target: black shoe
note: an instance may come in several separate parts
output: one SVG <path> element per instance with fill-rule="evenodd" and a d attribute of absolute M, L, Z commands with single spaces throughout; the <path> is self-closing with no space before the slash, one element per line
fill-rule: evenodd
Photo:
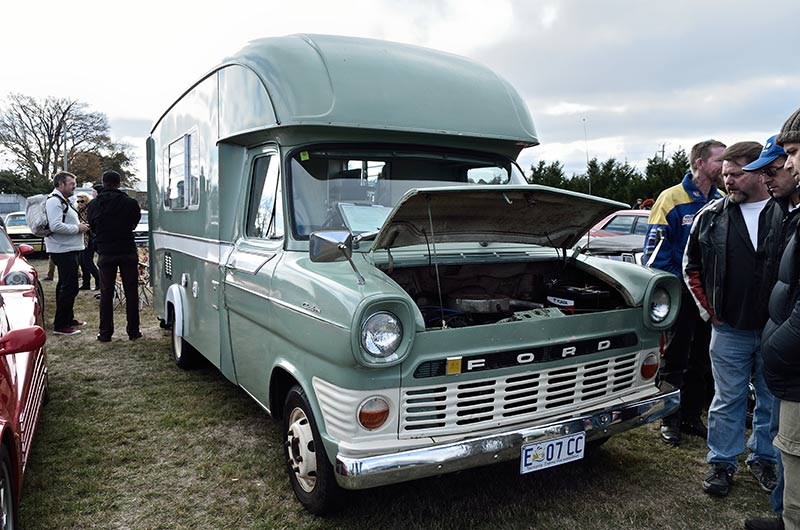
<path fill-rule="evenodd" d="M 90 290 L 90 287 L 87 285 L 83 285 L 79 287 L 79 290 Z"/>
<path fill-rule="evenodd" d="M 755 517 L 746 519 L 744 524 L 745 530 L 784 530 L 785 526 L 782 517 L 771 517 L 767 518 L 763 517 Z"/>
<path fill-rule="evenodd" d="M 708 433 L 706 426 L 699 417 L 682 420 L 680 427 L 681 432 L 687 434 L 707 439 Z"/>
<path fill-rule="evenodd" d="M 756 479 L 760 487 L 766 492 L 771 493 L 775 488 L 777 486 L 778 480 L 776 469 L 776 465 L 766 460 L 757 460 L 748 464 L 747 466 L 751 473 Z"/>
<path fill-rule="evenodd" d="M 666 443 L 670 445 L 676 446 L 680 445 L 681 440 L 680 419 L 678 416 L 673 415 L 662 419 L 660 430 L 661 439 Z"/>
<path fill-rule="evenodd" d="M 111 342 L 111 337 L 98 334 L 97 336 L 97 340 L 100 342 Z"/>
<path fill-rule="evenodd" d="M 137 332 L 133 334 L 129 334 L 129 339 L 130 341 L 134 341 L 140 338 L 142 338 L 143 334 L 142 336 L 141 332 Z"/>
<path fill-rule="evenodd" d="M 729 464 L 717 463 L 709 465 L 709 470 L 704 478 L 702 484 L 704 492 L 708 494 L 723 497 L 728 495 L 731 489 L 733 482 L 733 476 L 735 472 L 735 468 Z"/>

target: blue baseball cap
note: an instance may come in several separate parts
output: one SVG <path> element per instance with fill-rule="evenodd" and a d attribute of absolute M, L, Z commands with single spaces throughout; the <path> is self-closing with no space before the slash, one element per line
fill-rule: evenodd
<path fill-rule="evenodd" d="M 745 171 L 757 171 L 767 166 L 777 159 L 782 156 L 787 156 L 785 150 L 775 142 L 777 134 L 767 139 L 760 155 L 758 159 L 746 165 L 742 169 Z"/>

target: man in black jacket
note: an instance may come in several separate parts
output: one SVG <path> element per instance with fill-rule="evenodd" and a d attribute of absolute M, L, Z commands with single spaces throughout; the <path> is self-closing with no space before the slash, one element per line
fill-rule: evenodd
<path fill-rule="evenodd" d="M 767 319 L 766 297 L 761 295 L 764 280 L 765 258 L 776 253 L 776 249 L 766 247 L 777 244 L 778 238 L 769 238 L 773 208 L 777 207 L 757 175 L 743 171 L 742 167 L 759 158 L 763 146 L 755 142 L 740 142 L 726 148 L 722 155 L 723 165 L 722 174 L 729 196 L 711 203 L 695 216 L 684 256 L 684 279 L 704 319 L 712 322 L 710 353 L 715 392 L 709 411 L 707 443 L 709 470 L 702 483 L 705 492 L 713 495 L 724 496 L 730 492 L 739 455 L 745 451 L 745 415 L 748 383 L 753 372 L 756 391 L 756 405 L 753 422 L 753 432 L 747 443 L 750 452 L 746 464 L 763 489 L 771 492 L 777 483 L 776 454 L 769 432 L 774 399 L 766 387 L 761 368 L 760 345 L 761 332 Z"/>
<path fill-rule="evenodd" d="M 778 279 L 769 301 L 769 319 L 762 336 L 762 352 L 764 376 L 769 389 L 780 401 L 780 412 L 778 433 L 774 440 L 775 447 L 780 451 L 783 468 L 782 478 L 784 483 L 783 512 L 777 519 L 768 520 L 760 518 L 748 519 L 745 523 L 746 529 L 800 529 L 800 288 L 800 235 L 796 229 L 783 254 L 778 274 Z M 782 146 L 787 156 L 784 167 L 800 184 L 800 108 L 787 120 L 775 142 Z"/>
<path fill-rule="evenodd" d="M 96 198 L 89 203 L 89 223 L 95 234 L 95 244 L 98 255 L 98 266 L 100 274 L 100 321 L 97 341 L 110 342 L 114 331 L 113 310 L 113 300 L 118 269 L 121 277 L 126 301 L 127 333 L 130 340 L 135 340 L 141 337 L 139 325 L 138 294 L 138 257 L 133 232 L 141 217 L 141 212 L 137 201 L 120 190 L 121 177 L 116 171 L 106 171 L 102 178 L 103 188 Z"/>

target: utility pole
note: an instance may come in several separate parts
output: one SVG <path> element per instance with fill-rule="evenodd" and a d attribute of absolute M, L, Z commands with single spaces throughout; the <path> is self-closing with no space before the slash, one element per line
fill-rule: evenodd
<path fill-rule="evenodd" d="M 591 177 L 589 173 L 589 160 L 588 147 L 587 124 L 587 120 L 584 116 L 582 119 L 584 132 L 585 146 L 585 151 L 587 170 L 588 188 L 588 192 L 591 196 Z"/>

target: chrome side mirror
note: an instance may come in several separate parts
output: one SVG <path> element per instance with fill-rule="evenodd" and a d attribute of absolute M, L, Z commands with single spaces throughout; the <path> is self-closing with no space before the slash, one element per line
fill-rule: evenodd
<path fill-rule="evenodd" d="M 314 232 L 310 235 L 309 242 L 309 251 L 311 262 L 333 262 L 347 260 L 353 269 L 357 277 L 358 285 L 365 285 L 365 279 L 358 271 L 352 259 L 353 239 L 352 233 L 348 231 L 338 230 L 336 231 L 324 231 Z"/>

